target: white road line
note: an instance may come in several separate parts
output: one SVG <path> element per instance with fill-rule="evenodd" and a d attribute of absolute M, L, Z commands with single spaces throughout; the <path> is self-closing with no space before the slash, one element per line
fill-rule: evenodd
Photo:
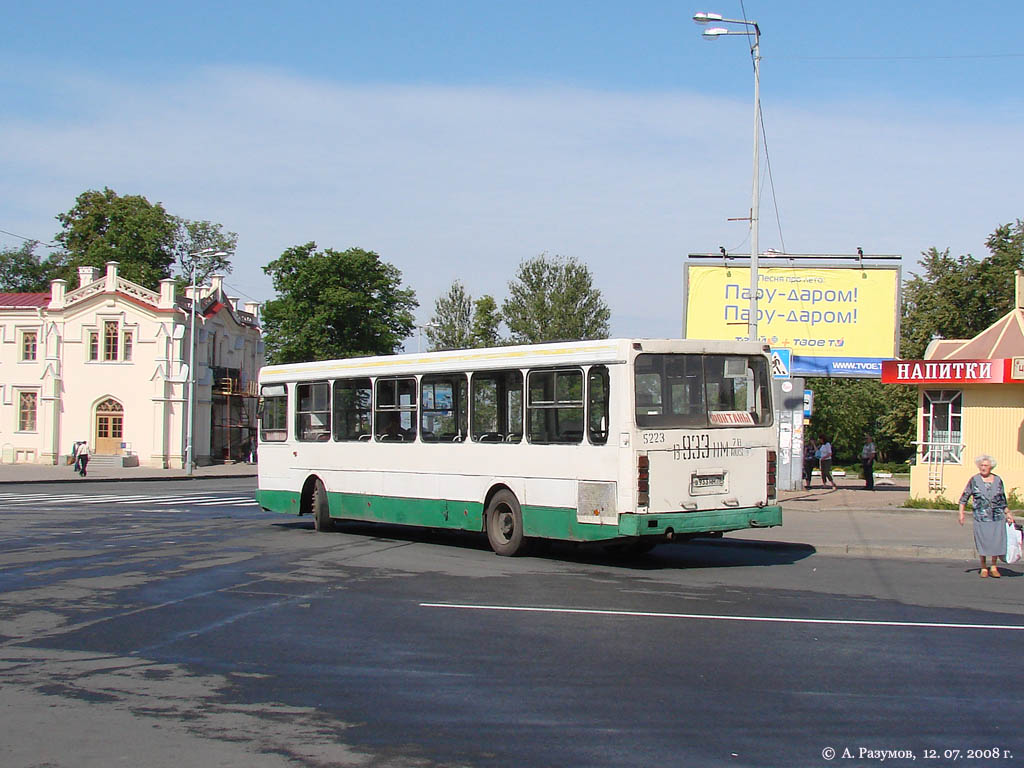
<path fill-rule="evenodd" d="M 702 620 L 823 625 L 900 627 L 909 628 L 968 629 L 984 629 L 1024 631 L 1024 625 L 1005 625 L 871 620 L 830 619 L 720 615 L 607 610 L 540 607 L 429 603 L 420 603 L 419 607 L 493 611 L 565 614 Z"/>
<path fill-rule="evenodd" d="M 28 496 L 0 495 L 0 505 L 24 507 L 35 505 L 45 505 L 50 506 L 67 503 L 73 503 L 87 505 L 110 504 L 138 505 L 143 504 L 164 505 L 173 505 L 192 504 L 202 506 L 221 504 L 233 504 L 237 503 L 254 504 L 254 499 L 250 496 L 227 496 L 223 497 L 206 494 L 194 496 L 143 496 L 133 495 L 129 496 L 111 495 L 53 495 L 43 494 Z"/>
<path fill-rule="evenodd" d="M 201 502 L 217 501 L 220 497 L 212 496 L 200 496 L 198 497 L 157 497 L 150 500 L 153 503 L 165 505 L 184 504 L 193 504 Z"/>

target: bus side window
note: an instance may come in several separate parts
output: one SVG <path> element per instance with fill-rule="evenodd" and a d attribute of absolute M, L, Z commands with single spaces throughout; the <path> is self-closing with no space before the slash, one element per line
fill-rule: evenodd
<path fill-rule="evenodd" d="M 303 441 L 321 442 L 329 439 L 331 415 L 330 410 L 330 386 L 328 382 L 299 383 L 296 387 L 296 440 Z"/>
<path fill-rule="evenodd" d="M 537 444 L 551 444 L 582 443 L 584 427 L 584 400 L 582 371 L 578 369 L 568 370 L 530 370 L 528 377 L 528 398 L 527 409 L 529 442 Z"/>
<path fill-rule="evenodd" d="M 264 385 L 261 389 L 260 426 L 260 442 L 281 442 L 286 441 L 288 432 L 287 427 L 288 401 L 286 386 L 282 385 Z"/>
<path fill-rule="evenodd" d="M 522 373 L 517 370 L 509 370 L 473 374 L 471 384 L 471 394 L 472 404 L 470 436 L 473 441 L 488 443 L 519 443 L 522 438 L 522 396 L 523 386 Z"/>
<path fill-rule="evenodd" d="M 371 409 L 372 391 L 370 378 L 359 378 L 334 381 L 334 441 L 365 441 L 371 438 Z"/>
<path fill-rule="evenodd" d="M 416 422 L 417 404 L 416 391 L 417 383 L 415 378 L 400 378 L 396 379 L 377 379 L 376 384 L 375 413 L 375 438 L 381 442 L 410 442 L 415 440 L 417 428 Z"/>
<path fill-rule="evenodd" d="M 420 423 L 420 439 L 425 442 L 461 442 L 465 437 L 468 418 L 467 385 L 465 375 L 426 375 L 421 378 Z"/>
<path fill-rule="evenodd" d="M 609 428 L 609 374 L 606 366 L 592 366 L 588 374 L 588 434 L 591 444 L 602 445 L 607 443 Z"/>

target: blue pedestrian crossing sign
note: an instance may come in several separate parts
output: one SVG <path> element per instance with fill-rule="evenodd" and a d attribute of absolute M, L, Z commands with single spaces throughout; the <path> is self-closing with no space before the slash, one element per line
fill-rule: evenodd
<path fill-rule="evenodd" d="M 791 350 L 787 348 L 773 348 L 770 353 L 771 366 L 772 374 L 775 379 L 788 379 L 791 375 Z"/>

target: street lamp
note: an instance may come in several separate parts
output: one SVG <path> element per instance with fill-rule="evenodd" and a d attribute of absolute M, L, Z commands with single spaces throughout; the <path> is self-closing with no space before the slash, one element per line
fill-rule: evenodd
<path fill-rule="evenodd" d="M 417 326 L 418 332 L 418 339 L 417 352 L 422 353 L 422 340 L 423 330 L 436 329 L 440 327 L 437 323 L 429 322 L 426 325 Z"/>
<path fill-rule="evenodd" d="M 194 444 L 193 440 L 196 378 L 196 315 L 197 293 L 196 277 L 199 257 L 221 257 L 228 256 L 227 252 L 219 251 L 211 247 L 189 254 L 191 265 L 191 305 L 189 375 L 188 413 L 186 459 L 186 472 L 188 476 L 193 475 L 194 455 Z"/>
<path fill-rule="evenodd" d="M 751 228 L 750 287 L 748 329 L 748 339 L 757 340 L 757 312 L 758 268 L 759 182 L 760 106 L 759 89 L 759 44 L 760 30 L 756 21 L 727 19 L 720 14 L 700 12 L 692 16 L 695 22 L 702 25 L 712 22 L 745 26 L 746 30 L 733 30 L 723 27 L 712 27 L 704 30 L 702 37 L 707 40 L 713 40 L 725 35 L 744 35 L 749 37 L 753 31 L 753 40 L 751 48 L 754 72 L 754 130 L 753 153 L 753 182 L 750 218 Z"/>

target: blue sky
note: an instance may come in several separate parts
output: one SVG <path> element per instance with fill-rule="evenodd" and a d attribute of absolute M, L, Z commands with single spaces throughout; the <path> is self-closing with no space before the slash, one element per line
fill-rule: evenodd
<path fill-rule="evenodd" d="M 575 257 L 589 264 L 613 311 L 613 332 L 624 335 L 678 335 L 680 327 L 682 258 L 689 252 L 747 248 L 747 226 L 726 219 L 746 215 L 750 199 L 752 71 L 744 38 L 703 41 L 691 15 L 700 10 L 757 19 L 762 29 L 762 103 L 781 231 L 768 185 L 762 198 L 761 247 L 803 252 L 903 253 L 907 270 L 930 245 L 980 255 L 992 229 L 1024 215 L 1020 38 L 1024 6 L 998 2 L 818 2 L 751 0 L 688 5 L 684 2 L 336 2 L 4 3 L 5 36 L 0 61 L 0 229 L 48 241 L 58 229 L 55 219 L 85 189 L 109 186 L 122 194 L 141 194 L 182 216 L 215 220 L 241 236 L 228 286 L 246 298 L 273 298 L 262 267 L 290 245 L 315 240 L 323 247 L 369 247 L 400 268 L 421 302 L 420 322 L 428 320 L 434 300 L 457 277 L 474 293 L 502 297 L 519 261 L 545 252 Z M 0 246 L 20 241 L 0 234 Z"/>

